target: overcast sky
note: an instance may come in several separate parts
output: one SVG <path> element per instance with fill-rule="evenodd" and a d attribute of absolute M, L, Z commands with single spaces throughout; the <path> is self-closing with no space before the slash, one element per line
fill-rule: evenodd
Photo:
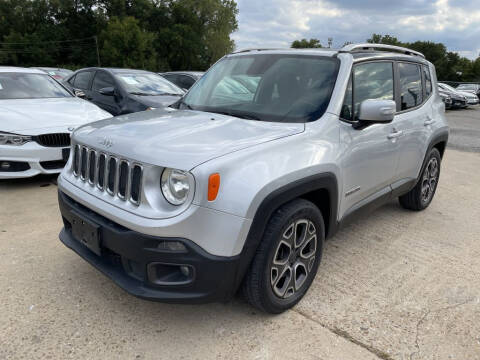
<path fill-rule="evenodd" d="M 392 35 L 403 41 L 425 40 L 444 43 L 450 51 L 455 51 L 470 58 L 476 58 L 480 52 L 480 0 L 475 0 L 237 0 L 239 11 L 239 29 L 233 35 L 237 48 L 260 47 L 289 47 L 293 40 L 304 38 L 318 38 L 325 47 L 329 37 L 333 37 L 333 47 L 341 47 L 346 41 L 363 42 L 374 33 Z"/>

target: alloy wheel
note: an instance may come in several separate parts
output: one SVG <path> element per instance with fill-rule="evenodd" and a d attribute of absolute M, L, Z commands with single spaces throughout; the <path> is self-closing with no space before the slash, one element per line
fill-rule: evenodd
<path fill-rule="evenodd" d="M 315 256 L 317 248 L 317 235 L 315 225 L 310 221 L 306 219 L 299 219 L 291 223 L 284 232 L 278 244 L 273 257 L 270 269 L 270 280 L 273 292 L 278 297 L 284 299 L 289 298 L 301 289 L 309 275 L 315 262 Z"/>
<path fill-rule="evenodd" d="M 437 158 L 432 157 L 429 161 L 426 167 L 422 178 L 421 199 L 424 204 L 429 202 L 433 196 L 438 182 L 439 174 L 439 164 Z"/>

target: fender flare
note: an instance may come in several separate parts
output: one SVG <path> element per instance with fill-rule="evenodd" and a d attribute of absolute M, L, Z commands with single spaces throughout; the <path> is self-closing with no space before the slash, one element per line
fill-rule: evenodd
<path fill-rule="evenodd" d="M 290 183 L 275 190 L 265 197 L 258 207 L 256 211 L 240 256 L 240 260 L 238 265 L 234 289 L 237 290 L 250 266 L 269 220 L 274 212 L 281 206 L 292 200 L 317 190 L 325 190 L 328 192 L 330 199 L 328 230 L 326 237 L 330 237 L 335 232 L 338 227 L 337 221 L 338 203 L 338 184 L 336 176 L 331 171 L 310 176 Z"/>
<path fill-rule="evenodd" d="M 422 174 L 427 162 L 427 159 L 428 155 L 433 148 L 440 143 L 445 142 L 445 149 L 448 142 L 449 132 L 447 131 L 441 131 L 443 132 L 437 134 L 433 136 L 429 144 L 426 152 L 424 158 L 420 171 L 416 180 L 415 185 L 419 180 Z"/>

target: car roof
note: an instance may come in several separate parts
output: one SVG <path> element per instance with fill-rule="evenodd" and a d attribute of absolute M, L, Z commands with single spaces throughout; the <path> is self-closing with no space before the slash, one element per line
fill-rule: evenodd
<path fill-rule="evenodd" d="M 205 74 L 205 72 L 199 71 L 170 71 L 161 73 L 159 73 L 163 75 L 166 74 L 184 74 L 197 76 L 201 76 Z"/>
<path fill-rule="evenodd" d="M 42 74 L 46 74 L 42 71 L 37 69 L 20 67 L 8 66 L 0 66 L 0 73 L 13 73 L 11 72 L 18 73 L 23 73 Z"/>
<path fill-rule="evenodd" d="M 69 71 L 73 72 L 72 70 L 64 68 L 52 67 L 31 67 L 35 69 L 46 70 L 51 70 L 56 71 L 54 70 L 61 71 Z"/>
<path fill-rule="evenodd" d="M 153 72 L 146 70 L 135 69 L 123 68 L 119 68 L 99 67 L 88 67 L 90 68 L 85 68 L 79 69 L 75 72 L 85 71 L 89 71 L 88 70 L 92 71 L 99 70 L 103 70 L 109 72 L 113 74 L 126 73 L 153 73 Z"/>

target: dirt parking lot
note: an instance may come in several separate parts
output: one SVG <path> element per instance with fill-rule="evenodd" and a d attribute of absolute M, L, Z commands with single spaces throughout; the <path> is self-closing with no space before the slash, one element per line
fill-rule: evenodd
<path fill-rule="evenodd" d="M 0 359 L 39 358 L 114 359 L 205 359 L 209 358 L 256 359 L 480 359 L 480 154 L 474 152 L 480 145 L 480 109 L 447 112 L 452 132 L 452 146 L 471 152 L 447 149 L 438 190 L 432 205 L 425 212 L 417 213 L 402 210 L 394 201 L 348 226 L 326 244 L 324 258 L 315 281 L 306 297 L 292 310 L 276 317 L 259 313 L 239 299 L 227 304 L 192 306 L 169 305 L 142 301 L 127 294 L 59 242 L 58 235 L 61 228 L 54 178 L 37 178 L 28 180 L 0 182 Z"/>

